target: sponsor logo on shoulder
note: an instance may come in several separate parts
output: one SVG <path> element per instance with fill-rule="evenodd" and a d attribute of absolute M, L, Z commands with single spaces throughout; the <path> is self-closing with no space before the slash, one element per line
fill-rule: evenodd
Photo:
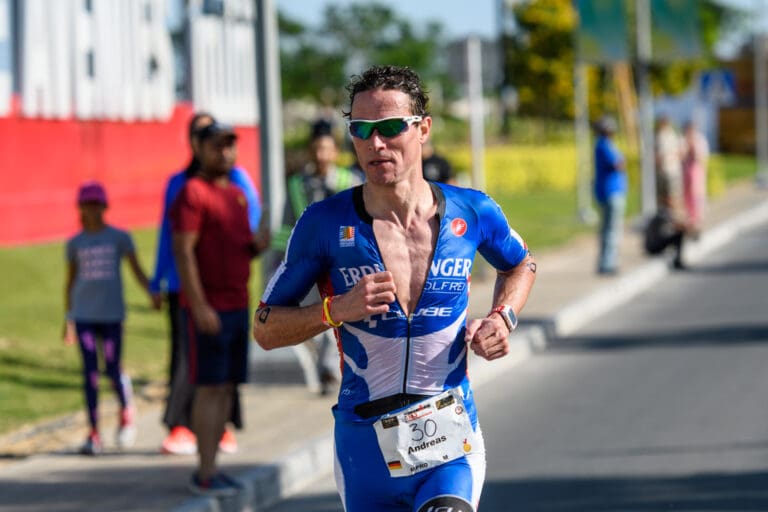
<path fill-rule="evenodd" d="M 466 233 L 467 229 L 467 223 L 464 219 L 460 218 L 456 218 L 451 221 L 451 230 L 454 235 L 460 237 Z"/>
<path fill-rule="evenodd" d="M 339 231 L 339 247 L 353 247 L 355 244 L 355 226 L 340 226 Z"/>

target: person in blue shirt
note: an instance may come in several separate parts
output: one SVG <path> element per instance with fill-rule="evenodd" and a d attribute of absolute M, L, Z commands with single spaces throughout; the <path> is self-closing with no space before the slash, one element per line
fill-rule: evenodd
<path fill-rule="evenodd" d="M 179 325 L 179 297 L 180 283 L 172 248 L 172 234 L 168 212 L 174 200 L 186 182 L 199 171 L 200 164 L 198 159 L 199 145 L 197 134 L 200 130 L 214 122 L 213 116 L 206 112 L 199 112 L 192 117 L 188 125 L 188 137 L 192 153 L 191 161 L 185 168 L 170 176 L 165 190 L 161 224 L 159 233 L 154 273 L 150 283 L 150 291 L 157 296 L 164 295 L 167 300 L 170 325 L 171 349 L 169 379 L 169 394 L 163 420 L 169 430 L 169 434 L 162 443 L 161 450 L 168 454 L 195 454 L 197 449 L 195 437 L 190 428 L 190 417 L 194 388 L 187 375 L 187 357 L 185 345 L 180 336 Z M 255 232 L 258 228 L 262 214 L 261 200 L 257 190 L 249 174 L 242 168 L 236 167 L 231 170 L 230 181 L 244 191 L 248 204 L 248 214 L 251 230 Z M 231 431 L 227 430 L 220 444 L 221 451 L 232 452 L 237 450 L 236 440 Z M 236 398 L 233 413 L 233 423 L 237 428 L 242 425 L 239 410 L 239 401 Z"/>
<path fill-rule="evenodd" d="M 620 264 L 619 248 L 624 227 L 624 214 L 626 206 L 627 182 L 625 170 L 625 159 L 613 141 L 613 137 L 617 130 L 617 124 L 614 118 L 609 116 L 604 116 L 593 125 L 597 136 L 594 153 L 595 171 L 594 194 L 600 210 L 599 244 L 598 273 L 604 275 L 612 275 L 618 272 Z"/>

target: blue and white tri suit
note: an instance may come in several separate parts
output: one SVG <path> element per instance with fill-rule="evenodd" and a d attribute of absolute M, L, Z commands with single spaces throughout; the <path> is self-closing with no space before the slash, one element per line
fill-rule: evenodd
<path fill-rule="evenodd" d="M 336 479 L 343 503 L 347 512 L 416 510 L 435 496 L 457 496 L 477 507 L 485 471 L 484 447 L 467 372 L 467 346 L 464 340 L 472 264 L 477 251 L 498 270 L 507 271 L 518 265 L 529 253 L 520 236 L 510 227 L 500 207 L 481 191 L 430 182 L 437 204 L 437 215 L 440 227 L 430 271 L 415 310 L 407 317 L 397 301 L 391 304 L 389 313 L 372 315 L 356 322 L 345 322 L 336 332 L 342 363 L 342 380 L 337 404 L 333 408 L 335 423 Z M 317 285 L 322 296 L 343 294 L 351 289 L 362 276 L 386 269 L 374 234 L 372 218 L 364 208 L 362 185 L 308 206 L 292 231 L 284 259 L 270 280 L 264 293 L 261 306 L 298 306 L 312 286 Z M 475 435 L 471 453 L 433 468 L 403 477 L 392 477 L 379 447 L 373 424 L 385 413 L 404 409 L 417 401 L 452 388 L 459 388 Z"/>

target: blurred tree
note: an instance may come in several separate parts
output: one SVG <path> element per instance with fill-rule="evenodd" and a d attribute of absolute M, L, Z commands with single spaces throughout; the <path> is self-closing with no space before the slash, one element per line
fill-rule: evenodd
<path fill-rule="evenodd" d="M 748 13 L 738 8 L 727 6 L 717 0 L 701 0 L 696 3 L 698 10 L 694 15 L 698 17 L 698 21 L 702 54 L 698 59 L 691 61 L 679 61 L 672 63 L 652 63 L 649 67 L 652 91 L 654 95 L 663 94 L 679 94 L 686 90 L 697 73 L 705 69 L 718 66 L 718 59 L 715 53 L 716 45 L 723 35 L 737 28 L 749 23 Z M 635 0 L 626 1 L 630 20 L 634 20 Z M 633 44 L 636 40 L 636 28 L 633 24 L 629 31 Z"/>
<path fill-rule="evenodd" d="M 520 114 L 560 119 L 573 117 L 573 97 L 574 31 L 577 27 L 578 17 L 572 0 L 536 0 L 515 3 L 512 10 L 517 30 L 505 35 L 504 53 L 505 73 L 508 83 L 517 89 Z M 744 16 L 741 11 L 725 6 L 715 0 L 701 0 L 697 4 L 703 51 L 702 57 L 695 61 L 655 64 L 650 67 L 653 94 L 665 93 L 672 94 L 681 92 L 688 87 L 696 72 L 715 64 L 714 47 L 720 36 L 734 26 L 744 22 Z M 610 70 L 590 65 L 589 78 L 590 112 L 601 112 L 615 110 L 616 95 Z M 628 19 L 627 35 L 631 47 L 635 47 L 634 0 L 626 0 Z"/>
<path fill-rule="evenodd" d="M 573 65 L 574 61 L 573 32 L 576 26 L 576 13 L 571 0 L 538 0 L 534 2 L 514 3 L 513 12 L 517 29 L 508 35 L 509 39 L 505 45 L 505 76 L 510 78 L 509 82 L 517 91 L 519 114 L 558 118 L 572 115 L 573 106 Z"/>
<path fill-rule="evenodd" d="M 451 97 L 457 89 L 444 71 L 445 61 L 441 56 L 441 49 L 445 47 L 444 33 L 441 23 L 432 22 L 413 24 L 384 4 L 361 2 L 343 6 L 330 5 L 326 8 L 321 26 L 316 28 L 308 28 L 280 14 L 279 20 L 283 93 L 284 100 L 297 99 L 309 99 L 325 105 L 343 104 L 346 99 L 345 85 L 350 75 L 358 73 L 369 65 L 378 64 L 408 65 L 417 71 L 430 89 L 439 89 L 439 97 Z"/>
<path fill-rule="evenodd" d="M 334 95 L 345 78 L 346 55 L 323 41 L 318 41 L 318 37 L 298 21 L 289 18 L 278 11 L 278 24 L 280 36 L 281 77 L 283 100 L 308 99 L 320 102 L 321 98 L 328 95 L 322 91 L 332 90 Z"/>

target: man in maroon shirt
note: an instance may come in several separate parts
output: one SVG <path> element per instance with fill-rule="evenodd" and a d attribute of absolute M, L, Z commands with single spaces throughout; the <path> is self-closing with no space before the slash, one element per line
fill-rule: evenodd
<path fill-rule="evenodd" d="M 230 182 L 229 174 L 236 160 L 236 134 L 230 126 L 215 122 L 199 131 L 201 168 L 198 175 L 188 180 L 175 200 L 170 213 L 173 235 L 173 248 L 181 282 L 182 330 L 189 344 L 190 376 L 196 387 L 192 411 L 192 427 L 198 439 L 199 466 L 190 483 L 190 487 L 195 493 L 222 496 L 236 494 L 238 485 L 230 477 L 217 471 L 216 458 L 218 444 L 230 415 L 235 387 L 246 381 L 247 373 L 249 330 L 249 310 L 248 283 L 251 259 L 269 245 L 265 227 L 252 236 L 249 224 L 246 197 L 240 188 Z"/>

